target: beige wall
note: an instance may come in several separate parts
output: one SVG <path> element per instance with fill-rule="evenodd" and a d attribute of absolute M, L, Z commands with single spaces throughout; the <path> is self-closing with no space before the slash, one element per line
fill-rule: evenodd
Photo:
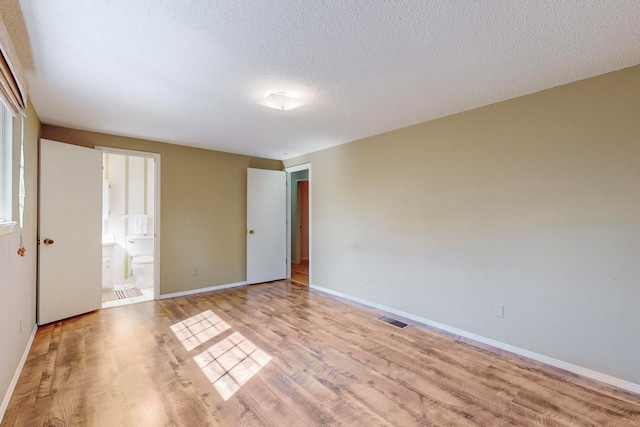
<path fill-rule="evenodd" d="M 90 147 L 104 146 L 157 153 L 161 155 L 161 294 L 166 294 L 244 281 L 246 277 L 246 168 L 282 169 L 282 162 L 156 142 L 43 125 L 41 130 L 43 138 Z M 191 274 L 194 268 L 198 269 L 197 277 Z"/>
<path fill-rule="evenodd" d="M 27 109 L 25 121 L 25 190 L 26 190 L 23 240 L 26 252 L 24 257 L 17 256 L 17 251 L 20 246 L 20 236 L 18 226 L 12 234 L 0 236 L 0 402 L 5 397 L 36 322 L 36 291 L 37 217 L 37 151 L 39 137 L 40 123 L 35 111 Z M 13 199 L 12 203 L 13 219 L 18 221 L 18 192 L 19 176 L 21 119 L 13 119 Z M 22 331 L 19 330 L 22 321 Z"/>
<path fill-rule="evenodd" d="M 358 297 L 587 368 L 640 384 L 640 339 L 640 189 L 640 66 L 631 68 L 350 143 L 284 162 L 286 166 L 312 162 L 313 284 Z M 495 304 L 505 304 L 505 319 L 495 316 Z"/>

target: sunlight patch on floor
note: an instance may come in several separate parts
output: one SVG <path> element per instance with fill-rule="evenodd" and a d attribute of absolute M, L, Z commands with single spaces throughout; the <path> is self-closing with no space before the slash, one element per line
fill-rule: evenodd
<path fill-rule="evenodd" d="M 173 325 L 172 324 L 171 329 L 183 345 L 187 351 L 191 350 L 217 336 L 221 333 L 231 328 L 228 324 L 210 310 L 208 310 Z"/>
<path fill-rule="evenodd" d="M 194 360 L 214 386 L 225 402 L 232 396 L 263 367 L 271 360 L 271 356 L 256 346 L 239 332 L 235 332 L 228 337 L 214 345 L 194 358 Z"/>
<path fill-rule="evenodd" d="M 239 332 L 235 332 L 213 345 L 193 358 L 195 362 L 225 401 L 231 397 L 272 359 L 269 355 L 247 339 Z M 174 324 L 170 328 L 186 350 L 190 351 L 230 329 L 231 326 L 210 310 L 206 311 Z"/>

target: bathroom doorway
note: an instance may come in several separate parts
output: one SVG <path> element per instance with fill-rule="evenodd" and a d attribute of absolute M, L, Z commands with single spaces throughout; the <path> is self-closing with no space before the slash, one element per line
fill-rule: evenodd
<path fill-rule="evenodd" d="M 102 308 L 106 308 L 157 299 L 159 295 L 159 266 L 160 158 L 160 154 L 117 149 L 106 147 L 99 147 L 103 154 L 102 262 Z"/>
<path fill-rule="evenodd" d="M 287 169 L 289 185 L 288 205 L 289 243 L 289 276 L 292 281 L 302 284 L 308 285 L 312 282 L 310 281 L 311 259 L 311 191 L 310 178 L 311 172 L 309 163 L 295 167 Z"/>

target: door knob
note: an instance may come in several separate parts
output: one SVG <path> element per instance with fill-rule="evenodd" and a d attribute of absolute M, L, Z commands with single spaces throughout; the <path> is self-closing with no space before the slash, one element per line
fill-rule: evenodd
<path fill-rule="evenodd" d="M 50 245 L 54 243 L 54 240 L 49 238 L 45 238 L 43 243 L 46 245 Z"/>
<path fill-rule="evenodd" d="M 249 234 L 254 234 L 255 233 L 253 229 L 251 229 L 250 231 L 249 229 Z"/>

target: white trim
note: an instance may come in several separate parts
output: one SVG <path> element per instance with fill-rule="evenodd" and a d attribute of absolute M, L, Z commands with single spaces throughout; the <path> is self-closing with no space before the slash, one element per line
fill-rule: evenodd
<path fill-rule="evenodd" d="M 160 291 L 161 285 L 160 268 L 161 218 L 161 153 L 148 152 L 103 146 L 95 146 L 94 148 L 104 153 L 151 158 L 154 160 L 154 214 L 153 218 L 154 232 L 154 300 L 161 299 Z"/>
<path fill-rule="evenodd" d="M 310 163 L 305 163 L 285 168 L 286 173 L 292 173 L 304 170 L 310 169 L 311 167 L 311 163 L 309 162 Z"/>
<path fill-rule="evenodd" d="M 105 146 L 94 146 L 94 149 L 107 153 L 114 154 L 118 154 L 127 156 L 148 157 L 152 157 L 155 155 L 160 156 L 160 153 L 140 151 L 136 150 L 124 149 Z"/>
<path fill-rule="evenodd" d="M 525 357 L 574 373 L 598 381 L 623 389 L 636 393 L 640 393 L 640 384 L 638 384 L 560 360 L 479 335 L 441 323 L 409 313 L 340 292 L 327 288 L 310 284 L 310 288 L 325 293 L 355 302 L 393 314 L 466 338 Z"/>
<path fill-rule="evenodd" d="M 291 185 L 292 187 L 291 178 L 291 173 L 285 169 L 286 175 L 286 225 L 287 223 L 286 232 L 286 278 L 289 279 L 291 278 L 291 261 L 292 251 L 291 244 L 292 234 L 292 230 L 291 203 Z"/>
<path fill-rule="evenodd" d="M 38 324 L 35 324 L 21 359 L 6 393 L 1 406 L 0 407 L 0 421 L 1 423 L 11 398 L 14 390 L 17 384 L 19 378 L 28 356 L 36 334 L 38 328 Z"/>
<path fill-rule="evenodd" d="M 0 222 L 0 236 L 1 236 L 12 233 L 14 230 L 16 223 L 15 221 L 11 221 L 7 222 Z"/>
<path fill-rule="evenodd" d="M 206 288 L 201 288 L 185 291 L 167 294 L 160 295 L 159 299 L 165 299 L 198 294 L 213 291 L 226 289 L 249 285 L 247 281 L 242 281 L 244 282 L 239 282 L 208 287 Z"/>
<path fill-rule="evenodd" d="M 0 222 L 5 223 L 10 223 L 13 218 L 13 201 L 14 197 L 13 188 L 13 150 L 13 120 L 10 111 L 0 102 Z M 2 234 L 7 234 L 10 232 L 6 232 Z"/>

